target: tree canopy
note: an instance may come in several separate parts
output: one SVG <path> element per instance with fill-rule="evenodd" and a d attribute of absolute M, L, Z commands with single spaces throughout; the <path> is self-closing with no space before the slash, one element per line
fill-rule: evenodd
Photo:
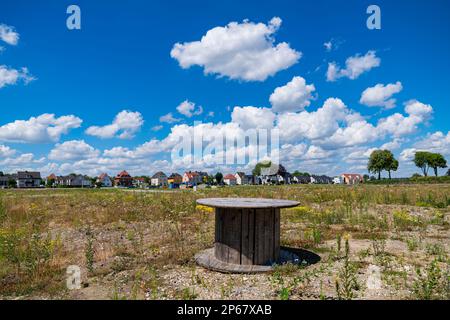
<path fill-rule="evenodd" d="M 223 179 L 223 174 L 221 172 L 217 172 L 215 175 L 215 179 L 217 184 L 221 184 Z"/>
<path fill-rule="evenodd" d="M 391 151 L 387 150 L 376 150 L 371 153 L 367 167 L 369 172 L 373 173 L 378 175 L 378 180 L 381 180 L 381 171 L 387 171 L 389 175 L 389 179 L 391 179 L 391 171 L 397 171 L 399 165 L 398 161 L 394 157 Z"/>
<path fill-rule="evenodd" d="M 446 160 L 442 155 L 438 153 L 434 153 L 423 151 L 419 151 L 415 153 L 414 162 L 416 166 L 422 170 L 424 176 L 428 176 L 429 167 L 433 169 L 436 177 L 438 176 L 438 168 L 446 168 L 447 164 Z"/>
<path fill-rule="evenodd" d="M 271 161 L 264 161 L 256 164 L 255 168 L 253 169 L 252 174 L 255 176 L 257 176 L 261 175 L 261 168 L 267 168 L 271 167 L 272 164 Z"/>

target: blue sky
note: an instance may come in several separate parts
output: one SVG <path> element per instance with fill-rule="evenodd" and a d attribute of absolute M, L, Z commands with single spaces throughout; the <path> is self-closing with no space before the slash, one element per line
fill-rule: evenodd
<path fill-rule="evenodd" d="M 231 166 L 171 161 L 170 151 L 177 136 L 182 136 L 194 126 L 194 121 L 202 121 L 210 132 L 220 131 L 232 135 L 242 128 L 260 127 L 277 128 L 281 133 L 281 162 L 291 170 L 304 170 L 333 175 L 346 171 L 364 173 L 368 155 L 374 148 L 389 147 L 400 160 L 399 177 L 417 171 L 411 164 L 411 156 L 415 150 L 431 150 L 450 156 L 449 112 L 450 43 L 450 6 L 447 1 L 249 1 L 193 1 L 126 1 L 19 1 L 0 4 L 0 72 L 0 170 L 32 169 L 61 174 L 76 171 L 94 175 L 104 171 L 114 174 L 123 168 L 134 174 L 153 174 L 155 170 L 178 171 L 196 167 L 210 171 L 251 170 L 253 163 Z M 366 8 L 375 3 L 381 8 L 381 30 L 368 30 Z M 81 30 L 68 30 L 66 9 L 72 3 L 81 8 Z M 207 32 L 218 27 L 218 32 L 212 33 L 207 43 L 202 41 Z M 168 123 L 160 118 L 170 113 L 176 122 Z M 51 118 L 31 120 L 44 114 L 54 114 Z M 183 49 L 176 54 L 173 50 L 178 42 Z M 129 124 L 130 128 L 121 128 L 121 122 Z M 185 109 L 176 110 L 186 100 Z M 338 71 L 333 76 L 330 67 Z"/>

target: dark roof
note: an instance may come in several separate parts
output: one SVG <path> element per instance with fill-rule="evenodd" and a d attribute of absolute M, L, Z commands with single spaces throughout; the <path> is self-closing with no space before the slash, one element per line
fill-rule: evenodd
<path fill-rule="evenodd" d="M 161 171 L 160 171 L 156 173 L 152 176 L 152 179 L 167 178 L 166 174 Z"/>
<path fill-rule="evenodd" d="M 168 177 L 171 178 L 181 178 L 183 177 L 179 174 L 177 173 L 173 173 Z"/>
<path fill-rule="evenodd" d="M 16 174 L 18 175 L 18 179 L 41 179 L 41 177 L 40 172 L 32 172 L 24 171 L 20 171 Z"/>
<path fill-rule="evenodd" d="M 117 178 L 131 178 L 131 177 L 128 172 L 124 170 L 125 171 L 120 172 L 116 177 Z"/>

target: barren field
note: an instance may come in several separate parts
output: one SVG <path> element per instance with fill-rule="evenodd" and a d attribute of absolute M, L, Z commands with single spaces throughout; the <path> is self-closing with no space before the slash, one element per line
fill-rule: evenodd
<path fill-rule="evenodd" d="M 77 190 L 73 189 L 35 190 L 0 190 L 0 298 L 9 299 L 450 299 L 450 263 L 448 255 L 450 248 L 450 185 L 398 185 L 390 186 L 362 185 L 353 187 L 309 185 L 287 186 L 256 186 L 165 192 L 152 192 L 125 190 Z M 196 205 L 194 200 L 205 197 L 263 197 L 296 200 L 302 203 L 300 207 L 282 210 L 281 225 L 281 245 L 305 250 L 304 260 L 298 265 L 289 264 L 276 267 L 272 273 L 249 275 L 226 274 L 209 271 L 197 266 L 194 261 L 194 254 L 213 245 L 214 229 L 213 209 Z M 81 267 L 82 288 L 77 290 L 68 290 L 66 286 L 66 269 L 70 264 Z"/>

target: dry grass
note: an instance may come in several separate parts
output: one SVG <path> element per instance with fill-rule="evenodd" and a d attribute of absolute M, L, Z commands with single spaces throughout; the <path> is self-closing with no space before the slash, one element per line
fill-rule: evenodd
<path fill-rule="evenodd" d="M 334 283 L 343 262 L 338 243 L 342 237 L 349 237 L 350 259 L 359 277 L 367 277 L 365 270 L 373 263 L 382 269 L 383 289 L 376 292 L 364 289 L 364 284 L 354 296 L 358 298 L 412 298 L 417 297 L 448 298 L 448 289 L 445 285 L 448 270 L 450 185 L 340 186 L 294 186 L 256 186 L 164 192 L 138 192 L 119 190 L 0 190 L 0 297 L 89 299 L 94 298 L 132 299 L 151 298 L 187 299 L 192 298 L 314 298 L 337 297 Z M 321 262 L 307 268 L 282 268 L 273 275 L 222 275 L 203 270 L 194 265 L 193 256 L 199 251 L 213 244 L 214 216 L 209 208 L 195 205 L 195 199 L 203 197 L 260 197 L 296 200 L 302 202 L 300 207 L 284 211 L 282 217 L 282 245 L 306 248 L 321 255 Z M 67 265 L 81 266 L 84 286 L 82 290 L 68 291 L 65 286 Z M 434 278 L 428 280 L 426 270 L 432 270 Z"/>

